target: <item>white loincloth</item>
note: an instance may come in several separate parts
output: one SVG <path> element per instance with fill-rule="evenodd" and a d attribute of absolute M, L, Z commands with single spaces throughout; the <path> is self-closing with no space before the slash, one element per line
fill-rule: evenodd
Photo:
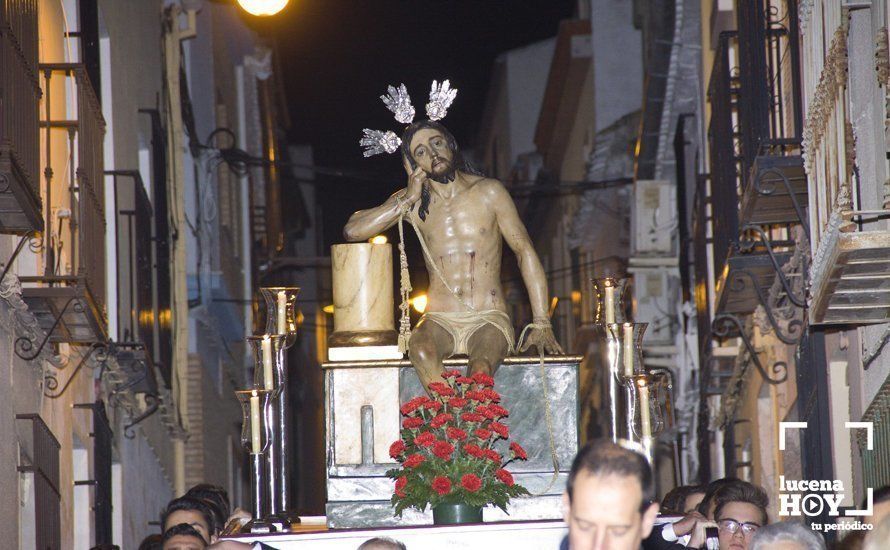
<path fill-rule="evenodd" d="M 454 312 L 426 312 L 420 320 L 428 320 L 442 327 L 452 336 L 454 343 L 452 355 L 468 354 L 467 347 L 469 338 L 478 330 L 487 325 L 491 325 L 497 328 L 504 336 L 508 344 L 508 355 L 513 353 L 515 336 L 511 320 L 505 312 L 497 310 L 484 310 L 480 311 Z"/>

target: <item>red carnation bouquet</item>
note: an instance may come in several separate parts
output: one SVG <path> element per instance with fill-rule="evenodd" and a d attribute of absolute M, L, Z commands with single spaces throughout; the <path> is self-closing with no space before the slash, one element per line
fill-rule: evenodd
<path fill-rule="evenodd" d="M 387 475 L 396 481 L 392 503 L 398 516 L 405 508 L 414 507 L 422 511 L 428 506 L 462 503 L 479 507 L 492 503 L 505 511 L 510 498 L 530 494 L 525 488 L 515 483 L 513 477 L 504 467 L 515 459 L 527 460 L 526 451 L 515 441 L 509 445 L 510 458 L 503 457 L 493 446 L 496 441 L 509 438 L 509 427 L 502 421 L 510 413 L 499 405 L 501 397 L 493 388 L 493 377 L 480 373 L 467 378 L 458 371 L 448 371 L 443 374 L 443 381 L 429 384 L 434 398 L 423 396 L 414 398 L 401 406 L 403 418 L 401 438 L 390 446 L 390 456 L 401 463 L 401 467 L 387 471 Z"/>

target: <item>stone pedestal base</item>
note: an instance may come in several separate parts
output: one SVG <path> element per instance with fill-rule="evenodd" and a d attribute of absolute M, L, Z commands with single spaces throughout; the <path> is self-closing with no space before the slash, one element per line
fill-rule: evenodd
<path fill-rule="evenodd" d="M 414 370 L 406 360 L 388 361 L 324 363 L 325 383 L 327 473 L 327 522 L 331 528 L 352 528 L 432 524 L 431 510 L 423 514 L 409 509 L 399 518 L 394 516 L 390 501 L 394 484 L 384 473 L 397 465 L 388 455 L 389 444 L 399 438 L 400 422 L 399 405 L 424 392 Z M 582 357 L 547 357 L 544 368 L 550 401 L 549 405 L 553 426 L 553 441 L 558 461 L 557 475 L 554 480 L 551 439 L 546 420 L 541 367 L 537 358 L 507 358 L 495 376 L 495 388 L 503 397 L 502 405 L 511 412 L 507 420 L 512 438 L 526 449 L 530 459 L 512 463 L 509 468 L 518 482 L 536 496 L 512 500 L 508 515 L 496 508 L 486 508 L 483 513 L 485 521 L 548 519 L 560 519 L 562 515 L 560 500 L 571 463 L 578 449 L 578 366 Z M 467 360 L 448 360 L 445 368 L 465 369 Z"/>

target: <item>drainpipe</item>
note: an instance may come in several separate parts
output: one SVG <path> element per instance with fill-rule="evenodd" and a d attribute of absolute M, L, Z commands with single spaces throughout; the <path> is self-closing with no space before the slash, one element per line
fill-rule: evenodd
<path fill-rule="evenodd" d="M 188 330 L 188 300 L 186 278 L 186 242 L 184 230 L 187 226 L 184 207 L 185 203 L 183 188 L 184 176 L 183 157 L 185 153 L 180 91 L 181 42 L 196 37 L 196 9 L 185 10 L 187 24 L 184 28 L 179 25 L 183 9 L 178 4 L 171 4 L 164 12 L 162 18 L 163 23 L 164 89 L 167 117 L 167 157 L 170 168 L 167 173 L 169 204 L 168 217 L 173 230 L 170 243 L 172 262 L 172 320 L 174 336 L 172 390 L 186 433 L 189 428 L 188 417 L 182 413 L 187 410 Z M 185 452 L 183 440 L 175 440 L 174 445 L 175 468 L 174 485 L 178 495 L 185 491 Z"/>

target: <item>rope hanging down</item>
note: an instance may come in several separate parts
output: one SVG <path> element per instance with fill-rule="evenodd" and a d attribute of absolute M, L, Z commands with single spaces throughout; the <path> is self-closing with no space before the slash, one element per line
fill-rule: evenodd
<path fill-rule="evenodd" d="M 409 207 L 402 202 L 401 198 L 397 197 L 399 212 L 398 226 L 399 232 L 400 287 L 401 303 L 399 307 L 401 312 L 398 342 L 400 353 L 407 353 L 411 335 L 410 312 L 410 294 L 412 290 L 404 239 L 403 219 L 408 215 Z M 555 440 L 544 358 L 544 348 L 538 344 L 540 373 L 543 392 L 543 403 L 548 434 L 550 451 L 553 467 L 553 474 L 549 483 L 544 489 L 531 496 L 540 496 L 548 493 L 558 479 L 559 473 L 559 463 Z M 452 289 L 433 260 L 420 231 L 409 216 L 409 221 L 414 229 L 428 264 L 449 292 L 465 307 L 471 311 L 477 311 L 474 307 L 466 303 L 459 294 Z M 516 349 L 521 349 L 529 329 L 547 329 L 551 328 L 550 320 L 540 321 L 536 319 L 524 327 L 517 343 Z"/>

